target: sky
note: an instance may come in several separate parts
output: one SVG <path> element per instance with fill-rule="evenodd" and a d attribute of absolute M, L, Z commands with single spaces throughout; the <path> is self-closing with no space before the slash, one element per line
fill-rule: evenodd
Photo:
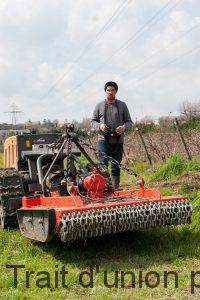
<path fill-rule="evenodd" d="M 12 116 L 12 103 L 22 112 L 17 114 L 17 122 L 36 121 L 46 119 L 70 122 L 74 120 L 80 121 L 85 118 L 92 117 L 92 113 L 96 104 L 104 99 L 104 84 L 108 81 L 116 81 L 119 87 L 117 98 L 126 102 L 133 120 L 140 119 L 148 115 L 157 118 L 164 115 L 178 114 L 180 103 L 184 101 L 197 102 L 200 98 L 200 0 L 111 0 L 107 1 L 95 0 L 0 0 L 0 122 L 11 122 Z"/>

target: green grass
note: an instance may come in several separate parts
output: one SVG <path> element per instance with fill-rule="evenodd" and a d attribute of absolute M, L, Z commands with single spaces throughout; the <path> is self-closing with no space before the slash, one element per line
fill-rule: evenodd
<path fill-rule="evenodd" d="M 183 158 L 178 154 L 174 154 L 176 155 L 171 156 L 165 163 L 161 165 L 155 173 L 151 175 L 151 180 L 162 179 L 168 179 L 174 176 L 180 175 L 184 172 L 191 171 L 200 171 L 200 165 L 196 162 L 192 160 L 193 161 L 189 161 Z"/>
<path fill-rule="evenodd" d="M 163 187 L 159 189 L 160 191 L 162 196 L 169 196 L 173 195 L 173 191 L 172 188 L 168 187 Z"/>
<path fill-rule="evenodd" d="M 3 168 L 3 153 L 0 153 L 0 168 Z"/>
<path fill-rule="evenodd" d="M 190 299 L 191 295 L 191 286 L 190 281 L 191 271 L 200 271 L 200 194 L 196 192 L 190 195 L 193 203 L 194 211 L 193 222 L 191 225 L 147 230 L 140 230 L 130 233 L 125 233 L 88 240 L 86 244 L 82 242 L 78 242 L 68 245 L 63 244 L 58 241 L 42 244 L 23 238 L 17 230 L 0 231 L 0 261 L 1 265 L 0 286 L 0 291 L 2 298 L 9 299 L 42 299 L 76 299 L 119 299 L 170 299 Z M 118 288 L 109 288 L 105 287 L 104 282 L 105 271 L 107 272 L 109 283 L 114 283 L 115 272 L 127 271 L 134 272 L 136 277 L 135 288 L 131 288 L 131 276 L 125 277 L 125 287 L 121 289 L 121 280 Z M 93 288 L 86 288 L 82 287 L 78 280 L 81 272 L 90 270 L 90 265 L 94 265 L 94 279 Z M 150 271 L 156 271 L 160 277 L 160 284 L 155 288 L 151 288 L 147 287 L 144 280 L 146 274 Z M 59 276 L 59 287 L 55 288 L 54 278 L 55 270 L 60 270 L 64 264 L 68 273 L 66 277 L 67 288 L 61 288 L 61 276 Z M 41 271 L 49 272 L 51 277 L 50 286 L 42 289 L 36 286 L 36 282 L 38 278 L 44 277 L 44 275 L 37 275 Z M 13 270 L 6 268 L 7 264 L 18 264 L 25 265 L 25 269 L 20 269 L 18 277 L 18 287 L 13 289 Z M 164 288 L 164 278 L 163 276 L 165 271 L 173 271 L 178 273 L 178 288 L 174 288 L 174 282 L 173 277 L 169 277 L 168 287 Z M 25 271 L 36 271 L 30 278 L 30 287 L 26 288 Z M 139 288 L 139 271 L 142 276 L 142 288 Z M 200 291 L 196 288 L 194 296 L 198 298 L 200 295 Z M 95 265 L 99 265 L 99 271 L 97 274 Z M 152 277 L 150 284 L 154 282 Z M 199 284 L 199 275 L 197 279 Z M 45 284 L 44 280 L 41 284 Z"/>
<path fill-rule="evenodd" d="M 193 223 L 187 225 L 143 230 L 90 239 L 86 242 L 76 242 L 69 244 L 64 244 L 57 240 L 44 244 L 23 238 L 18 230 L 0 231 L 0 264 L 1 268 L 0 279 L 0 295 L 2 299 L 124 299 L 200 299 L 200 288 L 195 288 L 195 293 L 191 295 L 191 271 L 200 271 L 200 192 L 194 191 L 187 196 L 192 200 L 193 212 Z M 135 288 L 131 287 L 131 275 L 125 277 L 125 287 L 121 288 L 121 281 L 118 282 L 118 288 L 107 288 L 104 283 L 105 272 L 107 273 L 109 284 L 114 283 L 115 275 L 118 270 L 119 279 L 122 271 L 135 273 Z M 80 272 L 89 271 L 91 265 L 95 267 L 93 287 L 84 288 L 79 282 Z M 146 287 L 145 276 L 150 271 L 157 272 L 161 283 L 155 288 Z M 68 272 L 66 279 L 67 287 L 62 288 L 61 274 L 59 273 L 58 288 L 55 287 L 55 271 L 60 270 L 64 265 Z M 18 288 L 13 288 L 13 270 L 5 267 L 9 265 L 25 265 L 25 269 L 20 269 L 18 273 Z M 50 273 L 50 287 L 40 288 L 36 286 L 37 280 L 47 275 L 37 273 L 43 271 Z M 178 275 L 178 288 L 175 288 L 173 276 L 169 278 L 167 288 L 164 287 L 164 273 L 166 272 L 175 271 Z M 172 195 L 174 190 L 170 187 L 163 187 L 160 192 L 164 195 Z M 122 184 L 127 184 L 133 178 L 122 171 Z M 35 271 L 30 277 L 30 288 L 26 287 L 26 271 Z M 176 167 L 182 164 L 182 159 L 172 159 Z M 197 169 L 185 160 L 184 167 Z M 168 167 L 167 171 L 170 176 L 178 175 Z M 200 275 L 196 275 L 196 283 L 200 285 Z M 139 274 L 142 275 L 141 287 L 139 287 Z M 151 278 L 150 283 L 154 283 L 156 278 Z M 172 162 L 167 161 L 170 166 L 174 169 Z M 99 272 L 96 272 L 96 265 L 99 266 Z M 44 279 L 40 284 L 48 283 Z M 85 275 L 85 282 L 89 279 Z"/>
<path fill-rule="evenodd" d="M 193 130 L 200 130 L 200 119 L 198 118 L 194 119 L 196 118 L 191 118 L 189 119 L 184 123 L 181 125 L 182 130 L 190 131 Z"/>

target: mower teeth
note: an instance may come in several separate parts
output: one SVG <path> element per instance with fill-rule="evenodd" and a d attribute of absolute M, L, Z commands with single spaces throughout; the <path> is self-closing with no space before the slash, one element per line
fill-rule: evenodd
<path fill-rule="evenodd" d="M 106 208 L 87 210 L 80 212 L 66 213 L 62 215 L 62 225 L 59 233 L 63 242 L 73 241 L 79 239 L 84 239 L 109 234 L 113 234 L 118 232 L 131 231 L 136 229 L 149 228 L 164 226 L 177 225 L 189 223 L 191 222 L 191 216 L 192 208 L 188 200 L 174 200 L 172 201 L 154 202 L 143 204 L 144 203 L 133 205 L 121 205 L 119 206 Z"/>

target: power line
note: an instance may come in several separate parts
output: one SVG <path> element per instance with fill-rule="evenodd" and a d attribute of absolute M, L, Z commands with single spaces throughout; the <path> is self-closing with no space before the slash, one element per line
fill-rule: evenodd
<path fill-rule="evenodd" d="M 145 62 L 149 60 L 156 55 L 162 51 L 167 49 L 178 41 L 185 37 L 187 35 L 192 31 L 196 29 L 200 26 L 200 23 L 198 23 L 198 24 L 190 28 L 187 31 L 180 35 L 169 44 L 168 47 L 163 47 L 156 51 L 151 55 L 143 59 L 142 63 L 137 64 L 131 67 L 131 69 L 126 71 L 127 72 L 122 73 L 121 76 L 124 76 L 130 72 L 131 72 L 132 69 L 134 69 L 134 71 L 140 69 L 140 67 L 145 66 L 146 64 Z M 99 93 L 96 91 L 91 95 L 96 95 Z"/>
<path fill-rule="evenodd" d="M 159 72 L 163 69 L 172 64 L 173 64 L 178 61 L 182 58 L 191 54 L 195 52 L 196 51 L 200 50 L 200 43 L 197 47 L 193 48 L 186 52 L 181 55 L 178 56 L 174 59 L 170 61 L 161 67 L 160 69 L 156 70 L 155 70 L 149 74 L 143 77 L 138 80 L 139 84 L 136 87 L 143 81 L 150 77 L 151 77 L 155 74 Z"/>
<path fill-rule="evenodd" d="M 139 84 L 138 84 L 134 87 L 138 87 L 142 82 L 158 73 L 162 70 L 166 68 L 166 67 L 175 63 L 181 59 L 182 58 L 192 54 L 197 51 L 200 51 L 200 44 L 197 45 L 197 46 L 193 48 L 188 51 L 187 51 L 181 55 L 178 56 L 174 59 L 168 62 L 159 69 L 154 71 L 151 73 L 143 77 L 138 80 Z"/>
<path fill-rule="evenodd" d="M 116 18 L 120 15 L 127 4 L 133 0 L 126 0 L 120 5 L 119 5 L 112 15 L 108 20 L 106 23 L 96 35 L 94 39 L 89 42 L 85 47 L 81 53 L 73 62 L 73 64 L 77 63 L 87 52 L 87 51 L 91 49 L 92 45 L 104 34 L 113 23 Z M 61 82 L 69 73 L 73 67 L 72 65 L 71 68 L 67 71 L 55 81 L 55 82 L 45 94 L 42 98 L 44 98 L 48 95 L 55 89 L 59 82 Z"/>
<path fill-rule="evenodd" d="M 143 25 L 140 29 L 135 32 L 133 36 L 132 36 L 119 48 L 117 50 L 114 54 L 109 57 L 109 60 L 117 54 L 122 51 L 126 50 L 130 45 L 141 37 L 143 32 L 150 29 L 157 21 L 156 19 L 158 15 L 159 15 L 170 5 L 171 1 L 172 0 L 170 0 L 160 9 L 146 22 Z M 169 10 L 170 10 L 175 7 L 177 4 L 183 0 L 178 0 L 173 6 L 169 8 Z M 163 16 L 161 14 L 161 18 L 166 15 L 167 12 L 168 14 L 168 9 Z M 152 22 L 153 21 L 155 22 Z"/>
<path fill-rule="evenodd" d="M 87 50 L 91 49 L 90 46 L 100 38 L 108 29 L 113 23 L 116 18 L 121 14 L 124 8 L 128 3 L 132 1 L 133 0 L 125 0 L 116 10 L 107 22 L 97 34 L 95 38 L 87 44 L 85 48 L 82 52 L 80 56 L 77 58 L 76 63 L 87 51 Z"/>
<path fill-rule="evenodd" d="M 75 89 L 79 88 L 86 82 L 96 74 L 103 66 L 109 62 L 111 58 L 112 58 L 121 51 L 127 49 L 130 45 L 130 40 L 131 42 L 131 43 L 135 40 L 141 37 L 141 35 L 138 35 L 145 29 L 146 30 L 150 28 L 150 26 L 153 26 L 157 21 L 157 20 L 154 22 L 148 27 L 146 26 L 150 23 L 161 13 L 168 7 L 171 1 L 172 0 L 170 0 L 149 19 L 137 32 L 130 38 L 119 48 L 110 56 L 92 73 L 81 82 L 74 87 Z M 177 0 L 175 4 L 166 11 L 162 16 L 163 17 L 173 8 L 179 4 L 179 3 L 184 0 Z M 66 97 L 70 95 L 72 92 L 72 90 L 70 90 L 66 95 Z"/>
<path fill-rule="evenodd" d="M 192 27 L 181 35 L 179 36 L 168 45 L 168 47 L 163 47 L 161 48 L 157 51 L 156 51 L 151 55 L 147 57 L 142 60 L 142 63 L 137 64 L 131 67 L 131 69 L 130 69 L 120 75 L 123 76 L 124 76 L 131 72 L 132 69 L 134 69 L 134 71 L 140 69 L 140 67 L 144 66 L 145 64 L 146 66 L 145 62 L 149 60 L 156 55 L 165 50 L 167 50 L 167 49 L 178 41 L 180 40 L 187 35 L 192 31 L 196 29 L 200 26 L 200 21 L 198 24 Z"/>

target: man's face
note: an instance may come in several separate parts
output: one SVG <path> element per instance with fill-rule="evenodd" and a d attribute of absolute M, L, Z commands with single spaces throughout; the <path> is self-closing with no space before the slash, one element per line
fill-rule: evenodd
<path fill-rule="evenodd" d="M 114 100 L 115 98 L 115 96 L 117 92 L 114 87 L 110 86 L 109 85 L 106 89 L 105 94 L 106 92 L 106 96 L 108 100 Z"/>

